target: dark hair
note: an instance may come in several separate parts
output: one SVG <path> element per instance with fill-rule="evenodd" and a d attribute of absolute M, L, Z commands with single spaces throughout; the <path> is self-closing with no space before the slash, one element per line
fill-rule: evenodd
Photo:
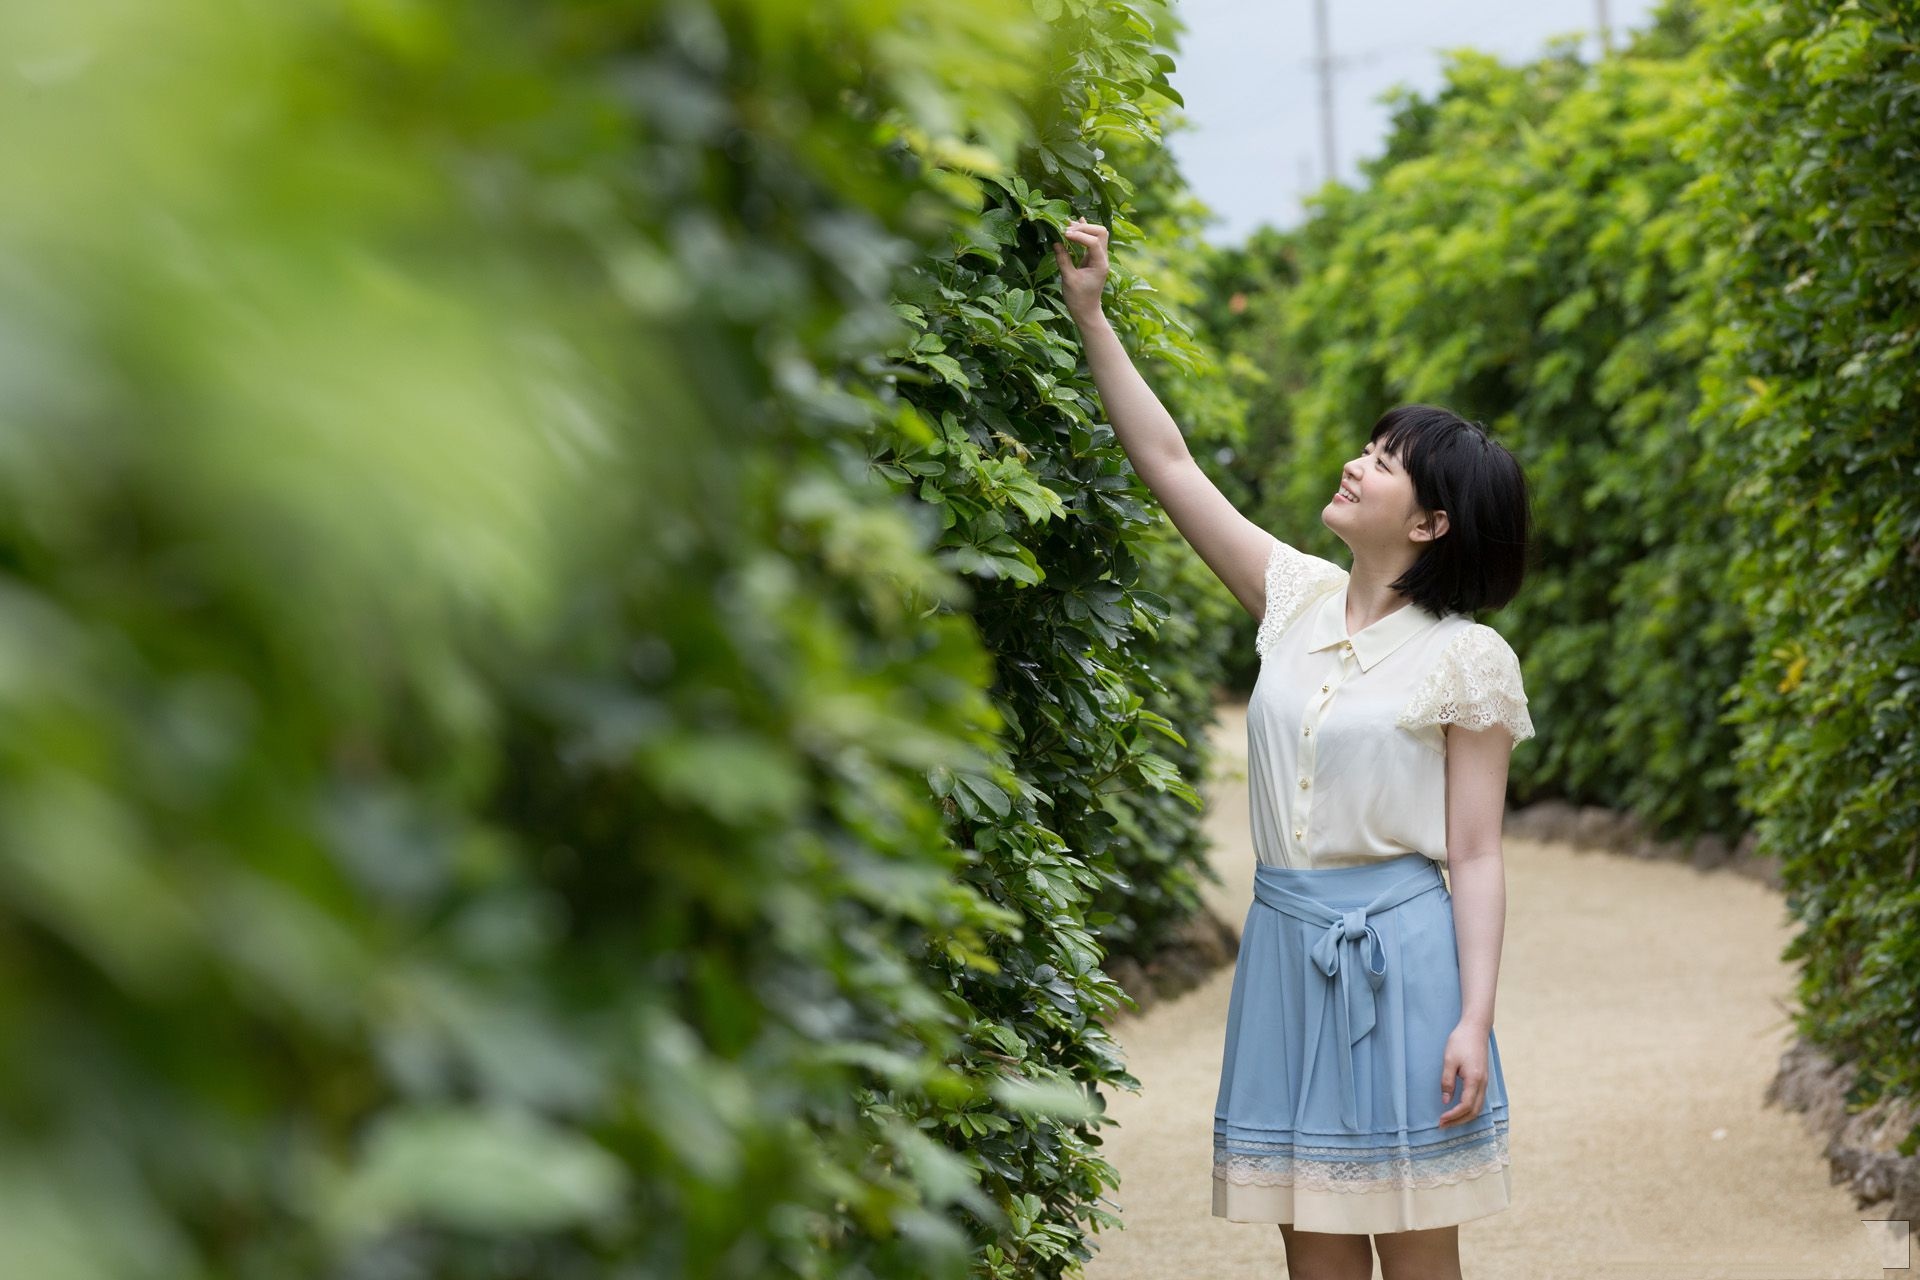
<path fill-rule="evenodd" d="M 1436 405 L 1412 404 L 1393 407 L 1373 425 L 1370 439 L 1395 456 L 1412 480 L 1416 503 L 1426 511 L 1445 510 L 1449 526 L 1391 586 L 1434 614 L 1468 614 L 1501 607 L 1516 597 L 1524 578 L 1532 525 L 1528 489 L 1519 460 L 1481 425 Z"/>

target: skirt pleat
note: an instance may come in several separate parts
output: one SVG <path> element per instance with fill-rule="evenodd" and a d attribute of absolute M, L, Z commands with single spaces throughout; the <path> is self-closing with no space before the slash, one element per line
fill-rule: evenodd
<path fill-rule="evenodd" d="M 1461 992 L 1451 897 L 1436 863 L 1419 852 L 1365 864 L 1311 870 L 1260 865 L 1232 983 L 1214 1128 L 1213 1214 L 1235 1222 L 1288 1223 L 1303 1231 L 1370 1234 L 1440 1227 L 1509 1208 L 1508 1101 L 1496 1038 L 1488 1032 L 1489 1079 L 1483 1109 L 1473 1119 L 1441 1128 L 1438 1117 L 1454 1103 L 1440 1090 L 1445 1044 L 1461 1014 Z M 1269 904 L 1279 902 L 1325 914 L 1326 919 L 1305 920 Z M 1362 915 L 1360 910 L 1395 890 L 1407 900 Z M 1343 1027 L 1348 1029 L 1349 1053 L 1339 1053 Z M 1374 1025 L 1360 1030 L 1369 1006 Z"/>

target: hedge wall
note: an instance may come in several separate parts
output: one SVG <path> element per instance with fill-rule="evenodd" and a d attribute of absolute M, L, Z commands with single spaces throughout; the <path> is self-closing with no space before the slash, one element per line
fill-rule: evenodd
<path fill-rule="evenodd" d="M 1715 3 L 1707 111 L 1684 145 L 1703 173 L 1691 202 L 1714 249 L 1703 278 L 1716 299 L 1713 357 L 1702 374 L 1701 439 L 1728 474 L 1725 503 L 1738 528 L 1727 554 L 1727 593 L 1747 617 L 1754 641 L 1729 696 L 1742 795 L 1763 847 L 1779 856 L 1792 912 L 1805 925 L 1784 955 L 1800 962 L 1798 1030 L 1857 1071 L 1854 1101 L 1920 1097 L 1920 505 L 1920 166 L 1919 13 L 1909 4 L 1863 0 L 1838 6 L 1794 0 L 1764 6 Z M 1920 1149 L 1919 1128 L 1905 1136 L 1904 1153 Z"/>
<path fill-rule="evenodd" d="M 1192 748 L 1220 602 L 1184 603 L 1194 570 L 1165 546 L 1046 304 L 1044 238 L 1078 202 L 1172 263 L 1191 253 L 1190 217 L 1153 144 L 1165 103 L 1164 13 L 1067 1 L 565 3 L 8 7 L 0 17 L 11 69 L 0 119 L 0 362 L 10 397 L 0 468 L 0 1204 L 0 1273 L 42 1276 L 1055 1276 L 1076 1272 L 1113 1171 L 1099 1156 L 1099 1089 L 1132 1085 L 1102 1025 L 1122 997 L 1100 968 L 1102 937 L 1145 946 L 1191 896 Z M 1166 300 L 1138 288 L 1121 301 L 1133 339 L 1189 371 L 1205 362 Z"/>
<path fill-rule="evenodd" d="M 1197 905 L 1193 875 L 1202 868 L 1194 786 L 1205 760 L 1185 736 L 1206 722 L 1226 645 L 1244 614 L 1158 511 L 1121 450 L 1079 357 L 1077 331 L 1058 306 L 1051 243 L 1075 215 L 1112 223 L 1119 260 L 1109 312 L 1183 421 L 1196 453 L 1242 429 L 1237 404 L 1164 290 L 1179 290 L 1196 250 L 1199 214 L 1158 140 L 1170 57 L 1152 52 L 1141 11 L 1104 3 L 1085 6 L 1074 45 L 1053 50 L 1046 78 L 1063 91 L 1038 114 L 1036 144 L 1020 170 L 997 178 L 985 216 L 952 253 L 922 263 L 902 288 L 899 309 L 916 331 L 901 353 L 900 396 L 918 415 L 875 465 L 938 510 L 942 546 L 960 567 L 979 573 L 970 609 L 999 665 L 994 690 L 1014 766 L 1033 788 L 1031 814 L 1083 856 L 1112 857 L 1117 875 L 1093 881 L 1103 944 L 1142 958 Z M 965 820 L 995 822 L 1008 813 L 962 790 L 955 794 Z"/>

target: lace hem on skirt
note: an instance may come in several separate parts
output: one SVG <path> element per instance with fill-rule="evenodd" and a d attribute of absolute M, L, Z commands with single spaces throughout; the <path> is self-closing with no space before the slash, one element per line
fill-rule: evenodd
<path fill-rule="evenodd" d="M 1492 1125 L 1474 1132 L 1416 1145 L 1398 1141 L 1377 1146 L 1324 1146 L 1301 1142 L 1266 1143 L 1215 1137 L 1213 1175 L 1234 1185 L 1287 1186 L 1317 1191 L 1371 1193 L 1386 1189 L 1423 1188 L 1451 1185 L 1499 1171 L 1510 1164 L 1507 1119 L 1498 1116 Z"/>

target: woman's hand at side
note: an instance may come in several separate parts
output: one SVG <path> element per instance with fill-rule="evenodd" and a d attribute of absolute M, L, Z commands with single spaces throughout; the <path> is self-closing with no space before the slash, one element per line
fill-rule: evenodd
<path fill-rule="evenodd" d="M 1062 291 L 1067 310 L 1076 323 L 1084 325 L 1086 318 L 1100 313 L 1104 284 L 1109 271 L 1108 228 L 1077 218 L 1065 230 L 1065 241 L 1055 243 L 1054 250 L 1059 269 Z M 1070 244 L 1082 245 L 1085 250 L 1085 262 L 1075 265 Z"/>
<path fill-rule="evenodd" d="M 1471 1120 L 1483 1111 L 1489 1078 L 1489 1031 L 1484 1025 L 1463 1020 L 1452 1031 L 1445 1045 L 1441 1083 L 1442 1104 L 1454 1103 L 1440 1116 L 1438 1124 L 1442 1127 Z"/>

